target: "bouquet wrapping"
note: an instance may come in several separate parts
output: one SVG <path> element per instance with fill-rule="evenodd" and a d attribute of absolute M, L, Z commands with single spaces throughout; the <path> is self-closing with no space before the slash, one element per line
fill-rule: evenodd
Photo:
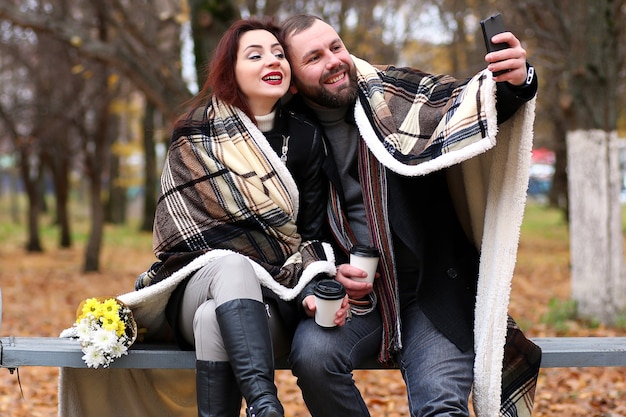
<path fill-rule="evenodd" d="M 74 334 L 78 339 L 84 354 L 82 358 L 88 367 L 98 368 L 99 366 L 108 367 L 115 359 L 127 354 L 130 347 L 137 338 L 137 325 L 133 317 L 132 311 L 123 303 L 115 298 L 90 298 L 82 301 L 78 308 L 76 321 L 73 325 Z"/>

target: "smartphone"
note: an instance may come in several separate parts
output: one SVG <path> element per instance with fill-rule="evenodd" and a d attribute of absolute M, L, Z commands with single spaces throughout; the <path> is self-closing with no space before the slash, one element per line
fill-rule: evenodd
<path fill-rule="evenodd" d="M 494 43 L 490 40 L 495 35 L 506 31 L 503 20 L 501 14 L 498 13 L 486 19 L 480 21 L 487 52 L 488 53 L 501 50 L 506 49 L 510 47 L 507 43 Z M 494 76 L 497 76 L 503 73 L 505 71 L 497 71 L 499 72 L 494 72 Z"/>

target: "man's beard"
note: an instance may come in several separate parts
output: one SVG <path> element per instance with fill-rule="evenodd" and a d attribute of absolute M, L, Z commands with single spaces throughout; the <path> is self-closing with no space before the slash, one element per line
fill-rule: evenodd
<path fill-rule="evenodd" d="M 334 93 L 329 92 L 323 85 L 309 86 L 305 86 L 300 83 L 297 78 L 294 78 L 294 83 L 298 90 L 305 98 L 318 105 L 330 108 L 339 108 L 349 106 L 355 103 L 358 96 L 357 89 L 356 72 L 353 66 L 349 72 L 348 70 L 349 83 L 339 90 Z"/>

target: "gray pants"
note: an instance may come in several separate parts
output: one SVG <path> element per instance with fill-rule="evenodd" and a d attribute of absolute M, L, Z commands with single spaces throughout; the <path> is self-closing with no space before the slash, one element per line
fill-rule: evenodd
<path fill-rule="evenodd" d="M 262 301 L 262 295 L 261 288 L 254 270 L 246 258 L 237 254 L 230 254 L 216 259 L 196 272 L 190 279 L 184 292 L 178 324 L 186 341 L 195 346 L 196 355 L 197 359 L 205 361 L 228 361 L 228 356 L 224 346 L 215 312 L 216 308 L 223 303 L 239 298 Z"/>

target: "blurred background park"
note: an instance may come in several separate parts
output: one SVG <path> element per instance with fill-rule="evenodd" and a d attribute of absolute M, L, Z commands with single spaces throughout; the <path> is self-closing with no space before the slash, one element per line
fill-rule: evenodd
<path fill-rule="evenodd" d="M 55 335 L 72 321 L 75 308 L 84 297 L 130 291 L 135 277 L 153 262 L 150 236 L 162 162 L 168 145 L 171 125 L 205 78 L 205 65 L 217 40 L 232 21 L 241 17 L 271 15 L 278 20 L 295 13 L 315 13 L 335 27 L 353 54 L 373 62 L 412 66 L 428 72 L 468 77 L 483 69 L 485 49 L 479 21 L 499 11 L 507 27 L 520 38 L 540 78 L 528 205 L 523 227 L 511 305 L 512 314 L 531 336 L 592 334 L 601 336 L 626 333 L 626 276 L 624 272 L 624 207 L 626 193 L 626 0 L 97 0 L 0 0 L 0 285 L 5 299 L 1 334 Z M 546 372 L 538 390 L 537 415 L 589 416 L 602 415 L 626 416 L 624 370 L 610 369 L 583 373 L 571 369 Z M 15 416 L 55 415 L 55 371 L 33 371 L 23 401 L 15 390 L 15 377 L 0 376 L 0 413 L 11 410 Z M 365 375 L 373 416 L 407 416 L 401 381 Z M 294 397 L 292 416 L 308 416 L 288 374 L 282 395 Z"/>

